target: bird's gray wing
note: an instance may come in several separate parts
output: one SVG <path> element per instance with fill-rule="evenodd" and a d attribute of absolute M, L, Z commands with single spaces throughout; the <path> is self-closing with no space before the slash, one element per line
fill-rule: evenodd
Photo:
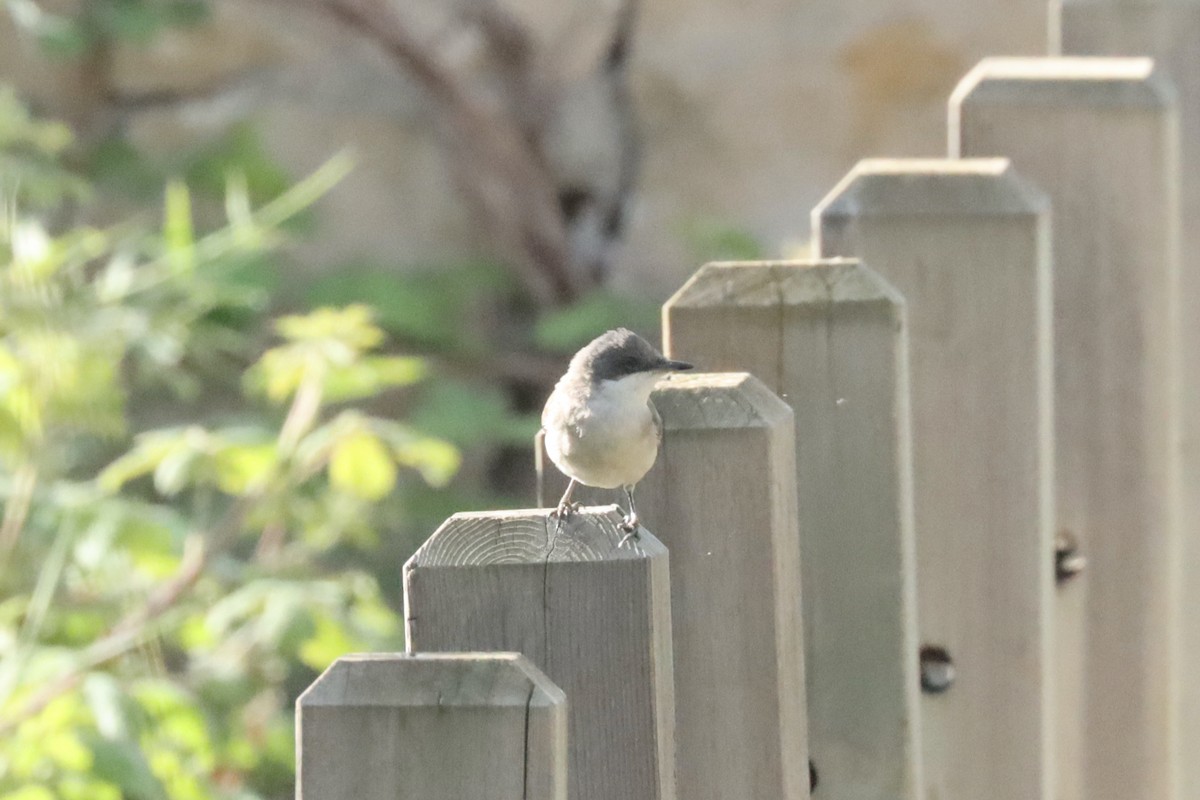
<path fill-rule="evenodd" d="M 661 416 L 652 402 L 650 402 L 649 405 L 653 427 L 654 427 L 657 442 L 661 444 L 663 432 L 663 424 Z"/>

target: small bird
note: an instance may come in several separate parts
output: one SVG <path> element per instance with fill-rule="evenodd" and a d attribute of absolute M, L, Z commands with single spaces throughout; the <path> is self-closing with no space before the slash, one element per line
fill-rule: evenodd
<path fill-rule="evenodd" d="M 649 399 L 656 381 L 665 374 L 693 368 L 689 363 L 667 359 L 643 338 L 624 328 L 604 332 L 575 355 L 546 403 L 541 417 L 545 449 L 554 465 L 571 480 L 553 515 L 562 521 L 579 508 L 570 499 L 577 484 L 601 488 L 622 488 L 630 506 L 620 528 L 633 537 L 639 524 L 633 497 L 634 487 L 655 463 L 662 432 L 661 418 Z"/>

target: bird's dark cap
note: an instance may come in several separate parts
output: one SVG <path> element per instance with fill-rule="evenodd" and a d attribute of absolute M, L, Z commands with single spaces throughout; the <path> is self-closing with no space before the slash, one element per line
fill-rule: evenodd
<path fill-rule="evenodd" d="M 593 381 L 614 380 L 640 373 L 662 373 L 692 369 L 692 365 L 686 362 L 667 359 L 643 338 L 624 327 L 603 333 L 578 352 L 571 361 L 570 371 L 579 374 L 590 374 Z"/>

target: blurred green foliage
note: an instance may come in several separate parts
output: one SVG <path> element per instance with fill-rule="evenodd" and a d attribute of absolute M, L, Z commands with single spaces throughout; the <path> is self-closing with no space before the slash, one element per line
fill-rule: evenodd
<path fill-rule="evenodd" d="M 458 466 L 482 453 L 526 451 L 537 426 L 543 376 L 596 334 L 620 324 L 649 331 L 657 325 L 657 303 L 598 290 L 566 309 L 539 309 L 498 264 L 344 265 L 306 283 L 289 274 L 281 249 L 316 226 L 312 204 L 349 169 L 340 157 L 296 184 L 278 167 L 249 125 L 236 126 L 201 150 L 150 160 L 117 135 L 75 150 L 67 127 L 34 119 L 10 91 L 0 88 L 0 645 L 0 800 L 130 800 L 292 797 L 294 769 L 293 700 L 321 670 L 345 652 L 401 650 L 399 566 L 421 536 L 455 510 L 528 504 L 526 499 L 500 495 L 477 462 L 463 479 Z M 115 45 L 142 46 L 166 28 L 202 23 L 209 11 L 200 0 L 94 0 L 70 6 L 4 0 L 12 19 L 54 55 L 79 61 Z M 691 232 L 706 252 L 747 249 L 737 233 Z M 85 223 L 147 208 L 154 212 L 108 227 Z M 281 288 L 290 289 L 295 312 L 274 318 Z M 536 369 L 505 370 L 509 357 L 537 362 Z"/>
<path fill-rule="evenodd" d="M 262 798 L 290 796 L 293 777 L 292 699 L 318 672 L 346 651 L 401 649 L 402 623 L 370 568 L 384 509 L 405 485 L 445 485 L 459 466 L 456 446 L 404 421 L 353 406 L 385 392 L 409 392 L 432 378 L 425 359 L 383 350 L 386 334 L 367 305 L 328 306 L 267 321 L 267 298 L 255 275 L 288 239 L 285 224 L 307 209 L 349 169 L 346 159 L 337 157 L 302 182 L 254 197 L 236 172 L 224 190 L 225 220 L 209 228 L 197 222 L 192 191 L 182 179 L 165 185 L 161 224 L 97 227 L 64 221 L 67 205 L 89 197 L 88 182 L 58 165 L 70 138 L 60 126 L 34 121 L 8 92 L 0 102 L 0 481 L 0 798 L 17 798 Z"/>
<path fill-rule="evenodd" d="M 203 0 L 88 0 L 80 4 L 65 6 L 72 11 L 57 13 L 63 6 L 52 10 L 36 0 L 5 0 L 9 13 L 18 25 L 39 42 L 47 53 L 66 59 L 79 58 L 106 41 L 121 40 L 136 44 L 148 43 L 165 28 L 190 26 L 204 21 L 209 13 L 208 3 Z"/>

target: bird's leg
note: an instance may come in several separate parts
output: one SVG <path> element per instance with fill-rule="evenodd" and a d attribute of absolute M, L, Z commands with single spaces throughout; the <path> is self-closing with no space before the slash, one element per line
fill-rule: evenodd
<path fill-rule="evenodd" d="M 571 503 L 571 496 L 578 482 L 573 477 L 554 511 L 551 512 L 551 516 L 561 520 L 566 519 L 578 511 L 580 507 L 579 503 Z"/>
<path fill-rule="evenodd" d="M 626 535 L 622 539 L 618 544 L 618 548 L 622 546 L 631 539 L 636 541 L 639 538 L 638 531 L 640 523 L 638 518 L 634 501 L 633 491 L 634 487 L 632 485 L 628 485 L 623 488 L 628 504 L 629 509 L 627 514 L 619 525 L 620 530 L 624 531 Z"/>

